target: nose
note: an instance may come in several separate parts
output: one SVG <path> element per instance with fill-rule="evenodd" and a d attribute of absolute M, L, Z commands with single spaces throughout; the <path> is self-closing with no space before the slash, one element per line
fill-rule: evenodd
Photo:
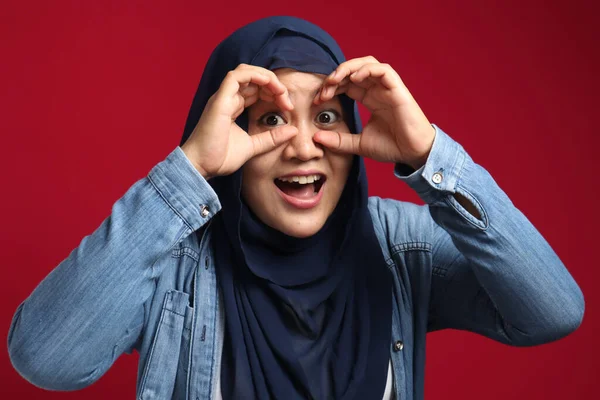
<path fill-rule="evenodd" d="M 283 157 L 287 160 L 297 159 L 303 161 L 307 161 L 314 159 L 322 158 L 325 153 L 321 144 L 314 142 L 313 138 L 315 133 L 319 130 L 317 127 L 312 124 L 297 124 L 298 134 L 293 137 L 287 144 L 283 152 Z"/>

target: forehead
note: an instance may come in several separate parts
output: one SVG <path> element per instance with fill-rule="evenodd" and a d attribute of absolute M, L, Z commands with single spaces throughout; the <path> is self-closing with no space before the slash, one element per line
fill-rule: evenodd
<path fill-rule="evenodd" d="M 288 91 L 293 104 L 300 99 L 313 99 L 321 87 L 327 75 L 310 72 L 303 72 L 290 68 L 278 68 L 273 70 L 273 72 Z M 258 99 L 255 105 L 258 107 L 274 104 L 270 102 Z M 341 104 L 339 102 L 338 96 L 335 96 L 325 103 Z"/>
<path fill-rule="evenodd" d="M 326 77 L 326 75 L 318 73 L 309 72 L 305 72 L 290 68 L 278 68 L 271 71 L 281 80 L 284 80 L 292 84 L 296 84 L 303 85 L 308 84 L 321 83 Z"/>
<path fill-rule="evenodd" d="M 283 85 L 287 88 L 293 101 L 295 96 L 314 96 L 321 86 L 326 76 L 326 75 L 315 73 L 302 72 L 289 68 L 278 68 L 273 71 Z"/>

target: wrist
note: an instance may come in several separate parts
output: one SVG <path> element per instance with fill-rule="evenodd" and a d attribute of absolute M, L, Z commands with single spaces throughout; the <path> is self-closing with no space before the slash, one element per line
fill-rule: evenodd
<path fill-rule="evenodd" d="M 409 163 L 407 163 L 409 166 L 415 170 L 416 170 L 420 169 L 424 164 L 425 166 L 429 153 L 428 151 L 428 153 L 418 159 L 413 161 Z"/>
<path fill-rule="evenodd" d="M 187 143 L 181 146 L 180 146 L 182 150 L 194 168 L 207 180 L 213 177 L 201 166 L 199 162 L 196 161 L 195 153 L 193 151 L 189 146 L 186 146 Z"/>
<path fill-rule="evenodd" d="M 407 163 L 409 165 L 416 170 L 417 170 L 426 164 L 428 158 L 431 151 L 433 147 L 433 143 L 435 139 L 436 133 L 435 127 L 430 124 L 430 126 L 433 132 L 432 133 L 429 140 L 429 144 L 424 148 L 428 149 L 424 153 Z"/>

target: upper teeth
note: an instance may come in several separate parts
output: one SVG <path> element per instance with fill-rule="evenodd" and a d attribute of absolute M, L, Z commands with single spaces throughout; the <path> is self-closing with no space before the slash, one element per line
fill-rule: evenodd
<path fill-rule="evenodd" d="M 285 182 L 296 182 L 302 184 L 312 183 L 320 179 L 322 177 L 319 175 L 308 175 L 306 176 L 295 176 L 276 178 L 278 179 Z"/>

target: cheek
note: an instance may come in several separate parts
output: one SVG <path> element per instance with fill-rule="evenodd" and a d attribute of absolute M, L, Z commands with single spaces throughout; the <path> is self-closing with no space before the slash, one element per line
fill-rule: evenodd
<path fill-rule="evenodd" d="M 336 175 L 339 179 L 345 183 L 348 175 L 351 168 L 354 156 L 350 154 L 340 155 L 342 154 L 334 154 L 331 163 Z"/>
<path fill-rule="evenodd" d="M 242 168 L 242 194 L 248 202 L 251 198 L 255 201 L 263 195 L 265 190 L 269 187 L 271 172 L 273 164 L 270 160 L 267 153 L 247 161 Z"/>
<path fill-rule="evenodd" d="M 256 168 L 252 165 L 247 162 L 242 169 L 242 193 L 248 201 L 248 196 L 253 196 L 253 193 L 258 184 L 258 176 Z"/>
<path fill-rule="evenodd" d="M 336 179 L 335 180 L 335 189 L 333 194 L 338 201 L 343 192 L 347 182 L 349 173 L 351 169 L 353 159 L 352 155 L 340 157 L 338 154 L 337 157 L 332 163 Z"/>

